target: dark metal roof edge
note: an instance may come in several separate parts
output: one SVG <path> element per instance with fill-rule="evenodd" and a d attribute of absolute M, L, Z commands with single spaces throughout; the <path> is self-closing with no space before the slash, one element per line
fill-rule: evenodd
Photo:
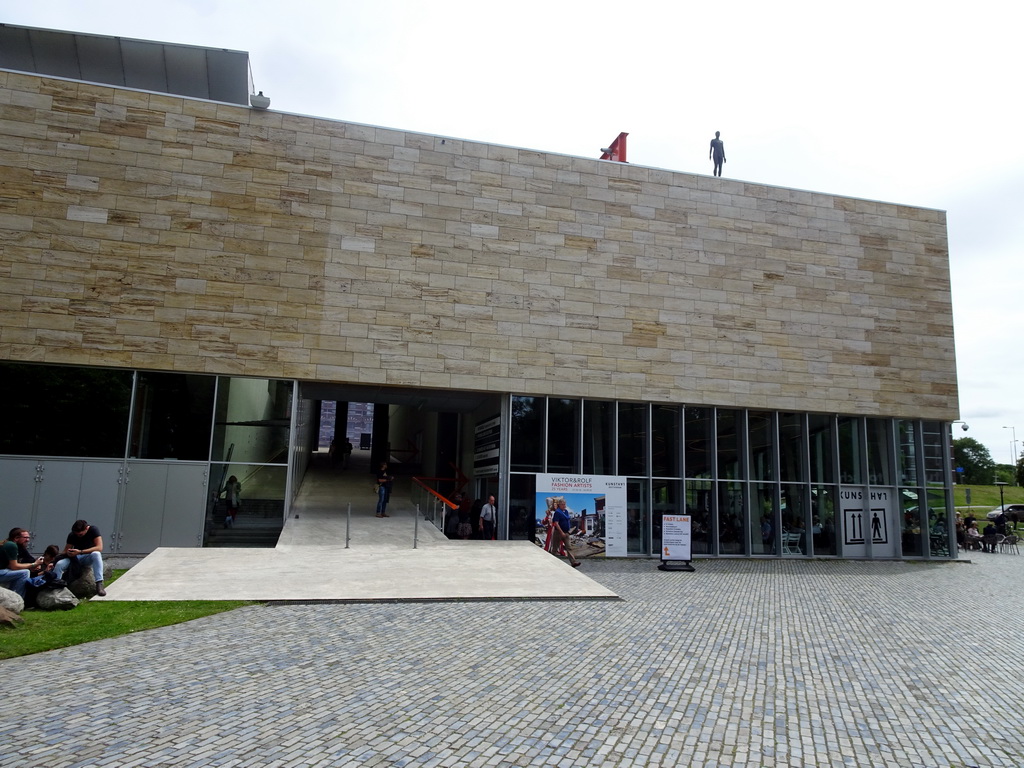
<path fill-rule="evenodd" d="M 187 48 L 209 51 L 215 51 L 239 54 L 247 57 L 251 55 L 249 51 L 217 47 L 138 38 L 57 29 L 36 27 L 0 22 L 0 27 L 33 31 L 48 32 L 79 37 L 85 37 L 143 43 L 147 44 Z"/>

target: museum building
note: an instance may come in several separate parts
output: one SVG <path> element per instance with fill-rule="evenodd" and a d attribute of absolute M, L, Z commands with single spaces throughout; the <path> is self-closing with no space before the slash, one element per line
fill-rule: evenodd
<path fill-rule="evenodd" d="M 101 527 L 110 552 L 129 554 L 208 543 L 220 489 L 231 474 L 243 479 L 252 513 L 284 521 L 318 450 L 321 403 L 335 403 L 342 424 L 348 403 L 375 403 L 371 452 L 415 476 L 465 475 L 472 495 L 498 495 L 500 537 L 533 538 L 538 477 L 552 474 L 614 477 L 626 483 L 626 554 L 655 557 L 661 549 L 661 515 L 688 514 L 696 556 L 904 558 L 953 558 L 950 423 L 959 419 L 945 213 L 933 210 L 273 111 L 254 99 L 244 52 L 0 25 L 0 387 L 11 416 L 0 436 L 0 523 L 30 527 L 40 540 L 62 541 L 70 521 L 81 516 Z"/>

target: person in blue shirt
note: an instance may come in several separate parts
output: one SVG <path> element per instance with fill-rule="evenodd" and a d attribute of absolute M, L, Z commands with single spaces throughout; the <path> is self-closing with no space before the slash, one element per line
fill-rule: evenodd
<path fill-rule="evenodd" d="M 571 521 L 564 499 L 559 499 L 553 514 L 552 529 L 553 534 L 550 551 L 556 555 L 560 548 L 564 543 L 564 550 L 568 557 L 572 567 L 579 567 L 580 563 L 573 555 L 570 547 L 569 532 L 571 528 Z"/>
<path fill-rule="evenodd" d="M 387 462 L 381 462 L 379 470 L 377 473 L 377 484 L 378 502 L 376 508 L 376 518 L 390 517 L 386 512 L 387 505 L 390 499 L 392 485 L 394 477 L 388 473 L 388 466 Z"/>

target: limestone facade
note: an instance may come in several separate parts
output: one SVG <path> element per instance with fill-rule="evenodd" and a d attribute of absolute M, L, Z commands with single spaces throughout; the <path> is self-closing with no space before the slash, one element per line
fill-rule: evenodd
<path fill-rule="evenodd" d="M 952 420 L 958 416 L 945 212 L 247 108 L 0 70 L 0 359 L 383 385 Z"/>

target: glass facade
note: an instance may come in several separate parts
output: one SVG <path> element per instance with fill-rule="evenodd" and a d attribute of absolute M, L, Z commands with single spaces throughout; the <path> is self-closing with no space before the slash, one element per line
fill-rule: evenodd
<path fill-rule="evenodd" d="M 118 498 L 109 504 L 119 509 L 103 511 L 129 541 L 132 532 L 150 548 L 160 545 L 160 531 L 171 530 L 186 517 L 208 533 L 215 520 L 223 520 L 224 500 L 220 497 L 228 477 L 235 475 L 242 484 L 242 504 L 247 518 L 283 522 L 286 503 L 293 381 L 145 371 L 115 370 L 0 362 L 0 390 L 11 413 L 0 436 L 0 457 L 117 462 L 125 479 Z M 159 488 L 166 478 L 161 472 L 184 472 L 197 465 L 205 474 L 205 500 L 190 478 L 180 492 L 137 500 L 134 494 L 136 488 Z M 192 492 L 200 494 L 190 508 Z"/>
<path fill-rule="evenodd" d="M 4 424 L 0 434 L 0 454 L 13 455 L 111 458 L 124 458 L 132 395 L 133 375 L 131 371 L 96 369 L 0 362 L 0 396 L 5 408 Z"/>
<path fill-rule="evenodd" d="M 509 538 L 534 539 L 537 473 L 614 475 L 625 480 L 625 513 L 622 532 L 628 556 L 655 556 L 661 549 L 663 515 L 690 514 L 693 554 L 712 557 L 956 557 L 951 521 L 950 425 L 944 422 L 750 409 L 511 395 L 508 404 L 508 529 Z M 281 520 L 287 503 L 295 382 L 271 379 L 0 363 L 0 388 L 12 413 L 0 438 L 0 456 L 115 460 L 138 475 L 141 464 L 170 466 L 199 463 L 208 474 L 206 500 L 198 514 L 209 525 L 223 512 L 223 485 L 232 474 L 243 484 L 243 507 L 251 515 Z"/>
<path fill-rule="evenodd" d="M 510 538 L 529 538 L 535 535 L 531 521 L 536 473 L 614 474 L 627 480 L 625 535 L 628 555 L 655 556 L 660 550 L 663 515 L 675 513 L 690 514 L 692 552 L 697 556 L 786 557 L 955 557 L 948 524 L 951 490 L 948 484 L 948 425 L 938 422 L 693 406 L 557 399 L 511 396 Z"/>
<path fill-rule="evenodd" d="M 138 372 L 133 409 L 129 457 L 141 459 L 203 461 L 209 459 L 210 427 L 216 378 L 211 376 L 168 373 Z"/>

